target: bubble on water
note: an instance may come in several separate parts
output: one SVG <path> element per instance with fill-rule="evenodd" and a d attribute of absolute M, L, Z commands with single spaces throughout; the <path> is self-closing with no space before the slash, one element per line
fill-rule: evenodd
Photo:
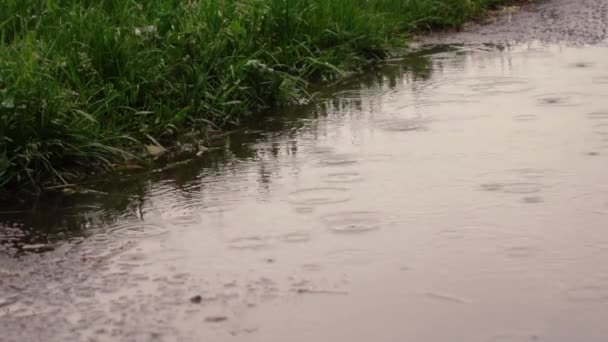
<path fill-rule="evenodd" d="M 351 199 L 347 188 L 331 187 L 317 187 L 315 188 L 306 188 L 295 191 L 289 194 L 288 201 L 293 204 L 298 205 L 312 206 L 317 205 L 329 204 L 345 202 Z"/>
<path fill-rule="evenodd" d="M 354 211 L 352 212 L 345 212 L 323 216 L 323 219 L 330 230 L 337 233 L 361 233 L 380 229 L 384 222 L 382 215 L 376 212 L 370 212 L 360 211 L 358 212 Z"/>

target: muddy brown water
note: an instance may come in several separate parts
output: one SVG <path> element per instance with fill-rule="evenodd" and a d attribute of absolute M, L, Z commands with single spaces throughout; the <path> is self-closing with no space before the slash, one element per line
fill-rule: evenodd
<path fill-rule="evenodd" d="M 606 341 L 608 335 L 608 91 L 608 48 L 527 43 L 510 46 L 469 45 L 440 48 L 390 64 L 341 88 L 317 106 L 293 113 L 277 113 L 257 129 L 234 134 L 223 142 L 224 147 L 201 158 L 157 174 L 119 178 L 97 186 L 96 193 L 46 199 L 29 211 L 17 205 L 4 208 L 0 228 L 0 341 L 477 341 L 481 342 L 566 341 Z"/>

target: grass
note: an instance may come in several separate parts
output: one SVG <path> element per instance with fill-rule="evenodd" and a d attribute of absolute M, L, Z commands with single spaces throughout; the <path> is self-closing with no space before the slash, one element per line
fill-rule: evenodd
<path fill-rule="evenodd" d="M 404 44 L 408 33 L 424 27 L 455 27 L 480 14 L 497 0 L 43 0 L 0 0 L 0 189 L 40 189 L 46 186 L 70 183 L 90 173 L 136 157 L 134 153 L 153 140 L 169 145 L 187 133 L 214 127 L 234 126 L 250 114 L 274 105 L 298 102 L 306 98 L 308 82 L 322 82 L 334 79 L 372 60 L 384 57 L 387 46 Z"/>

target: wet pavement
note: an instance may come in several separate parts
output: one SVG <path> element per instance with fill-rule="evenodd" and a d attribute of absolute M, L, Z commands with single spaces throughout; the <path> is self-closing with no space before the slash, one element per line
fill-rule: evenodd
<path fill-rule="evenodd" d="M 603 0 L 522 0 L 515 1 L 514 5 L 499 11 L 496 16 L 491 17 L 483 23 L 473 25 L 466 30 L 458 33 L 443 32 L 423 37 L 423 42 L 436 44 L 475 43 L 481 44 L 486 43 L 525 43 L 531 41 L 541 41 L 545 43 L 556 43 L 572 45 L 608 45 L 608 2 Z"/>
<path fill-rule="evenodd" d="M 608 48 L 601 44 L 581 46 L 566 36 L 562 43 L 535 42 L 500 44 L 471 44 L 433 47 L 392 63 L 338 88 L 324 101 L 308 108 L 279 112 L 250 130 L 235 133 L 218 143 L 221 147 L 201 157 L 148 174 L 117 177 L 95 185 L 90 193 L 44 198 L 32 209 L 18 203 L 2 208 L 0 236 L 0 341 L 477 341 L 481 342 L 562 341 L 605 341 L 608 335 L 608 179 Z"/>

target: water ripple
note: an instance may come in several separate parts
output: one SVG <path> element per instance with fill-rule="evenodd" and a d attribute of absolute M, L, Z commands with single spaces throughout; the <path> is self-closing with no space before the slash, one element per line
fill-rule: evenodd
<path fill-rule="evenodd" d="M 375 212 L 357 211 L 345 212 L 323 216 L 323 219 L 331 231 L 338 233 L 361 233 L 380 229 L 384 222 L 381 215 Z"/>
<path fill-rule="evenodd" d="M 156 224 L 149 223 L 145 222 L 133 222 L 129 223 L 119 224 L 109 229 L 114 235 L 123 237 L 132 238 L 143 238 L 156 236 L 164 234 L 168 232 L 167 227 Z"/>
<path fill-rule="evenodd" d="M 587 98 L 584 94 L 575 92 L 558 92 L 554 93 L 550 93 L 541 95 L 536 97 L 536 104 L 543 106 L 553 106 L 558 107 L 577 106 L 581 105 L 586 102 Z"/>
<path fill-rule="evenodd" d="M 318 205 L 338 203 L 350 200 L 350 196 L 347 188 L 333 187 L 315 187 L 313 188 L 308 188 L 297 190 L 289 194 L 288 201 L 293 204 L 300 205 Z"/>

